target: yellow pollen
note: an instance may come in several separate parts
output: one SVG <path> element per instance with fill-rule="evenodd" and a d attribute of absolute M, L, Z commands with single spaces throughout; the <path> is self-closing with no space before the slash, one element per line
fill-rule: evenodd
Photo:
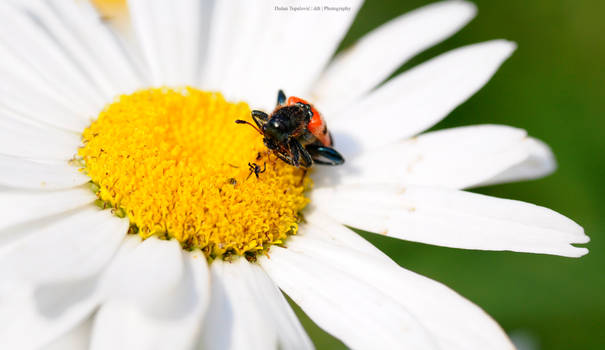
<path fill-rule="evenodd" d="M 270 245 L 282 243 L 288 236 L 297 232 L 301 211 L 309 201 L 304 195 L 304 190 L 312 184 L 302 170 L 286 164 L 267 153 L 260 135 L 249 126 L 235 124 L 236 118 L 251 121 L 249 106 L 245 103 L 229 103 L 218 93 L 205 92 L 192 88 L 172 89 L 165 88 L 142 90 L 130 95 L 124 95 L 105 108 L 96 120 L 83 133 L 84 146 L 78 152 L 84 163 L 84 170 L 91 178 L 92 188 L 99 198 L 96 204 L 112 208 L 115 215 L 130 218 L 131 232 L 147 238 L 153 235 L 178 240 L 184 248 L 200 248 L 209 258 L 224 257 L 232 254 L 252 256 L 265 251 Z M 256 164 L 266 171 L 257 175 L 249 170 L 248 162 Z"/>
<path fill-rule="evenodd" d="M 92 0 L 92 4 L 96 7 L 98 11 L 103 18 L 110 19 L 117 17 L 121 15 L 125 15 L 128 13 L 127 2 L 126 0 Z"/>

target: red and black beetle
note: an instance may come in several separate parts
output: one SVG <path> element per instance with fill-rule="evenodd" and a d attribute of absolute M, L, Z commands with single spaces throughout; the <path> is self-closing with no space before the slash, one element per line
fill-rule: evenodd
<path fill-rule="evenodd" d="M 277 100 L 277 105 L 271 115 L 257 110 L 252 110 L 252 117 L 257 127 L 246 121 L 236 120 L 237 124 L 248 124 L 255 128 L 263 137 L 264 145 L 279 158 L 290 165 L 307 168 L 315 163 L 327 165 L 339 165 L 344 163 L 344 159 L 341 154 L 334 149 L 332 137 L 321 114 L 308 102 L 300 98 L 292 96 L 287 99 L 283 91 L 279 90 Z"/>

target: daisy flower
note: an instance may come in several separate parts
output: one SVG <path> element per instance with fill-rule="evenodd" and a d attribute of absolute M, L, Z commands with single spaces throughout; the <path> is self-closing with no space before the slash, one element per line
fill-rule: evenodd
<path fill-rule="evenodd" d="M 442 284 L 404 269 L 348 228 L 353 227 L 396 238 L 456 248 L 517 251 L 579 257 L 588 251 L 572 244 L 589 242 L 580 225 L 544 207 L 462 191 L 477 186 L 541 177 L 553 171 L 556 165 L 548 147 L 517 128 L 497 125 L 470 126 L 421 134 L 480 89 L 515 49 L 515 44 L 501 39 L 454 49 L 382 83 L 409 58 L 455 33 L 475 15 L 475 6 L 465 1 L 440 1 L 399 17 L 370 32 L 349 49 L 332 56 L 361 6 L 361 1 L 321 1 L 319 9 L 279 11 L 271 1 L 129 0 L 130 26 L 126 30 L 107 25 L 89 2 L 58 0 L 1 1 L 0 5 L 0 124 L 0 345 L 12 349 L 55 348 L 128 349 L 306 349 L 314 347 L 283 295 L 287 294 L 320 327 L 354 349 L 510 349 L 514 347 L 497 323 L 476 306 Z M 323 114 L 346 163 L 338 167 L 316 167 L 308 174 L 268 154 L 260 136 L 251 128 L 233 123 L 237 119 L 250 120 L 251 108 L 272 111 L 278 89 L 311 101 Z M 248 164 L 264 164 L 263 173 L 252 174 Z M 283 1 L 279 6 L 296 5 L 294 1 Z"/>

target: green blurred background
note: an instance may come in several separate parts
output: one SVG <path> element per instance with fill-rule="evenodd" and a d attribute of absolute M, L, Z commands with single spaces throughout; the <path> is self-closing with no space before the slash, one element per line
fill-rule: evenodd
<path fill-rule="evenodd" d="M 602 213 L 605 199 L 605 190 L 601 182 L 605 174 L 604 137 L 605 117 L 605 0 L 476 0 L 479 10 L 478 15 L 470 24 L 449 40 L 420 55 L 401 68 L 398 73 L 448 50 L 464 45 L 496 38 L 502 38 L 517 41 L 519 48 L 485 87 L 434 129 L 439 129 L 470 124 L 495 123 L 520 127 L 549 144 L 558 159 L 559 167 L 555 174 L 541 180 L 481 188 L 474 191 L 499 197 L 523 200 L 554 209 L 580 223 L 591 238 L 589 255 L 579 259 L 506 252 L 485 252 L 436 247 L 365 234 L 366 238 L 388 254 L 402 266 L 444 283 L 480 306 L 496 319 L 513 338 L 521 337 L 539 349 L 605 349 L 605 217 Z M 381 24 L 406 12 L 431 2 L 418 0 L 392 1 L 366 0 L 341 48 L 348 46 L 361 36 Z M 340 342 L 323 332 L 306 317 L 302 316 L 304 325 L 311 335 L 318 349 L 338 349 L 345 348 Z"/>

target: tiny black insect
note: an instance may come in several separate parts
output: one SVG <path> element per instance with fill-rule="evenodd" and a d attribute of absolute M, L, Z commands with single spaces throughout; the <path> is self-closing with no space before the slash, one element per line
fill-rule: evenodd
<path fill-rule="evenodd" d="M 261 171 L 261 167 L 258 164 L 254 163 L 248 163 L 249 168 L 250 172 L 246 180 L 254 173 L 257 179 L 259 178 L 259 174 L 261 174 L 265 172 L 266 170 L 266 162 L 265 162 L 263 167 Z"/>

